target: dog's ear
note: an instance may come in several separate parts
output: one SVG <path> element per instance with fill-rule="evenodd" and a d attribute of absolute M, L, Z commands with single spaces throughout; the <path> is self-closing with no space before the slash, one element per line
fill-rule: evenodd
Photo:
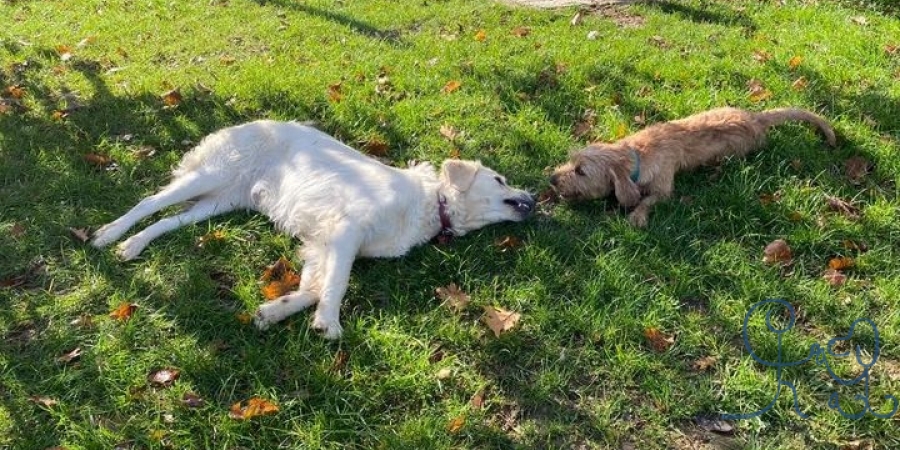
<path fill-rule="evenodd" d="M 441 177 L 461 192 L 468 190 L 471 186 L 480 167 L 480 164 L 476 162 L 453 159 L 449 159 L 444 162 L 441 169 Z"/>
<path fill-rule="evenodd" d="M 641 196 L 640 190 L 636 183 L 631 180 L 631 176 L 627 168 L 623 165 L 617 165 L 608 168 L 608 173 L 612 180 L 616 198 L 619 204 L 627 208 L 635 206 L 640 202 Z"/>

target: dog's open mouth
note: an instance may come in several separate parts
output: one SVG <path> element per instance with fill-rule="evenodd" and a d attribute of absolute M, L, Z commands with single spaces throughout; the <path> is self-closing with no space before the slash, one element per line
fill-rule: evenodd
<path fill-rule="evenodd" d="M 533 212 L 534 212 L 536 203 L 534 199 L 530 197 L 509 198 L 504 200 L 504 203 L 510 206 L 519 214 L 524 218 L 528 216 Z"/>

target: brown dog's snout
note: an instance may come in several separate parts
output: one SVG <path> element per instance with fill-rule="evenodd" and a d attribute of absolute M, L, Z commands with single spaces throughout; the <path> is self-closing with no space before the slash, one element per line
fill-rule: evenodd
<path fill-rule="evenodd" d="M 554 187 L 557 186 L 559 179 L 559 175 L 555 173 L 551 175 L 549 179 L 550 184 L 554 186 Z"/>

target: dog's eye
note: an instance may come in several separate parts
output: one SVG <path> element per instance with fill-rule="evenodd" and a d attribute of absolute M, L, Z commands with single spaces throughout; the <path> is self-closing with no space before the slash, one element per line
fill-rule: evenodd
<path fill-rule="evenodd" d="M 505 186 L 506 184 L 504 180 L 500 177 L 498 176 L 494 178 L 496 179 L 494 180 L 498 181 L 496 182 L 502 186 Z"/>
<path fill-rule="evenodd" d="M 585 176 L 585 173 L 580 165 L 574 168 L 574 172 L 578 175 L 581 176 Z"/>

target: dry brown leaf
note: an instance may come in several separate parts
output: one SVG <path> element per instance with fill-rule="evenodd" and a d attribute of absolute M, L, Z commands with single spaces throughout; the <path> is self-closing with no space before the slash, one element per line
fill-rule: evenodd
<path fill-rule="evenodd" d="M 71 47 L 67 45 L 59 45 L 55 47 L 59 56 L 62 61 L 66 61 L 70 60 L 73 56 Z"/>
<path fill-rule="evenodd" d="M 90 238 L 90 234 L 87 228 L 76 228 L 70 227 L 69 232 L 77 239 L 82 242 L 87 242 Z"/>
<path fill-rule="evenodd" d="M 242 406 L 242 402 L 237 402 L 230 408 L 229 417 L 236 420 L 248 420 L 254 417 L 274 414 L 278 412 L 279 410 L 278 406 L 264 399 L 258 397 L 254 397 L 249 399 L 246 406 Z"/>
<path fill-rule="evenodd" d="M 362 146 L 363 151 L 370 155 L 377 157 L 386 157 L 388 153 L 389 149 L 389 143 L 378 137 L 374 137 L 369 140 L 365 142 Z"/>
<path fill-rule="evenodd" d="M 454 159 L 460 159 L 461 155 L 459 148 L 455 147 L 451 149 L 449 156 L 449 158 Z"/>
<path fill-rule="evenodd" d="M 828 269 L 824 271 L 822 278 L 830 285 L 834 287 L 838 287 L 844 284 L 847 280 L 847 276 L 839 270 L 832 269 Z"/>
<path fill-rule="evenodd" d="M 791 211 L 793 212 L 789 213 L 788 218 L 791 222 L 799 222 L 803 221 L 804 217 L 803 213 L 802 213 L 798 211 Z"/>
<path fill-rule="evenodd" d="M 896 55 L 900 52 L 900 45 L 890 44 L 885 44 L 883 48 L 886 53 L 891 56 Z"/>
<path fill-rule="evenodd" d="M 868 246 L 864 242 L 851 240 L 850 239 L 842 241 L 842 247 L 848 250 L 857 251 L 863 253 L 868 251 Z"/>
<path fill-rule="evenodd" d="M 447 124 L 442 124 L 439 130 L 440 134 L 446 138 L 451 141 L 455 141 L 458 136 L 459 136 L 460 132 L 456 128 L 451 125 Z"/>
<path fill-rule="evenodd" d="M 183 99 L 182 95 L 178 89 L 173 89 L 161 95 L 161 97 L 165 105 L 169 107 L 173 107 L 177 106 L 181 103 Z"/>
<path fill-rule="evenodd" d="M 461 431 L 465 424 L 465 417 L 461 415 L 450 420 L 447 426 L 447 431 L 451 434 L 456 434 Z"/>
<path fill-rule="evenodd" d="M 475 35 L 474 39 L 479 42 L 483 42 L 485 41 L 487 36 L 485 30 L 478 30 Z"/>
<path fill-rule="evenodd" d="M 515 36 L 520 37 L 524 37 L 529 35 L 531 31 L 529 27 L 522 26 L 518 26 L 512 30 L 512 34 Z"/>
<path fill-rule="evenodd" d="M 327 93 L 328 95 L 329 101 L 336 103 L 340 102 L 343 98 L 342 87 L 342 82 L 338 82 L 329 85 L 327 89 Z"/>
<path fill-rule="evenodd" d="M 476 392 L 470 400 L 470 404 L 474 409 L 479 410 L 483 408 L 486 391 L 486 388 L 483 387 Z"/>
<path fill-rule="evenodd" d="M 791 263 L 792 259 L 792 252 L 787 242 L 781 239 L 774 240 L 766 246 L 764 250 L 763 262 L 767 264 L 781 263 L 786 265 Z"/>
<path fill-rule="evenodd" d="M 764 63 L 770 60 L 771 56 L 767 51 L 763 49 L 764 50 L 754 50 L 753 55 L 753 59 L 757 61 L 757 62 Z"/>
<path fill-rule="evenodd" d="M 454 282 L 446 286 L 436 288 L 435 293 L 440 300 L 455 312 L 458 313 L 464 310 L 470 302 L 470 296 L 459 288 Z"/>
<path fill-rule="evenodd" d="M 579 10 L 576 13 L 570 21 L 571 26 L 576 26 L 580 24 L 582 22 L 583 16 L 583 12 Z"/>
<path fill-rule="evenodd" d="M 9 234 L 14 238 L 19 238 L 25 235 L 26 231 L 25 226 L 18 222 L 15 222 L 10 229 Z"/>
<path fill-rule="evenodd" d="M 760 202 L 764 207 L 772 203 L 778 203 L 781 199 L 781 192 L 776 192 L 768 195 L 768 193 L 760 194 L 759 197 Z"/>
<path fill-rule="evenodd" d="M 489 306 L 483 306 L 485 313 L 482 319 L 486 324 L 494 333 L 496 337 L 499 337 L 502 333 L 513 329 L 521 318 L 519 313 L 508 311 L 502 308 Z"/>
<path fill-rule="evenodd" d="M 788 62 L 789 71 L 790 70 L 795 70 L 801 65 L 803 58 L 798 55 L 794 55 Z"/>
<path fill-rule="evenodd" d="M 83 158 L 85 161 L 95 166 L 100 168 L 104 168 L 115 162 L 114 160 L 108 156 L 94 153 L 88 153 L 83 156 Z"/>
<path fill-rule="evenodd" d="M 341 372 L 346 366 L 349 361 L 350 357 L 349 352 L 342 350 L 338 350 L 335 354 L 330 370 L 333 372 Z"/>
<path fill-rule="evenodd" d="M 461 83 L 459 81 L 455 80 L 450 80 L 452 81 L 448 81 L 442 89 L 441 92 L 446 93 L 452 93 L 459 89 L 461 87 Z"/>
<path fill-rule="evenodd" d="M 827 205 L 829 210 L 841 213 L 842 214 L 849 219 L 856 219 L 860 217 L 860 209 L 850 202 L 834 196 L 826 196 Z"/>
<path fill-rule="evenodd" d="M 300 275 L 295 272 L 291 263 L 283 255 L 277 262 L 270 266 L 268 266 L 261 277 L 261 281 L 266 282 L 261 288 L 262 293 L 267 300 L 273 300 L 295 289 L 300 283 Z"/>
<path fill-rule="evenodd" d="M 594 126 L 594 117 L 592 116 L 582 118 L 582 119 L 574 125 L 572 133 L 575 138 L 581 138 L 585 136 L 590 134 Z"/>
<path fill-rule="evenodd" d="M 252 322 L 253 318 L 253 316 L 248 313 L 236 313 L 235 317 L 241 324 L 246 325 Z"/>
<path fill-rule="evenodd" d="M 170 387 L 178 378 L 181 372 L 177 369 L 166 368 L 154 371 L 148 374 L 148 381 L 151 386 L 158 387 Z"/>
<path fill-rule="evenodd" d="M 79 359 L 81 357 L 82 351 L 80 347 L 76 347 L 76 348 L 56 358 L 56 361 L 63 364 L 69 363 Z"/>
<path fill-rule="evenodd" d="M 868 19 L 864 16 L 855 16 L 850 19 L 853 23 L 861 26 L 865 26 L 868 25 Z"/>
<path fill-rule="evenodd" d="M 221 64 L 225 66 L 229 66 L 235 63 L 237 59 L 233 56 L 229 55 L 222 55 L 219 59 L 220 64 Z"/>
<path fill-rule="evenodd" d="M 121 321 L 126 321 L 130 319 L 135 311 L 138 309 L 138 305 L 128 302 L 122 302 L 118 307 L 109 314 L 111 318 Z"/>
<path fill-rule="evenodd" d="M 768 99 L 772 97 L 773 93 L 767 89 L 762 89 L 761 91 L 751 92 L 749 97 L 750 101 L 755 102 L 760 102 Z"/>
<path fill-rule="evenodd" d="M 870 172 L 872 166 L 870 161 L 860 156 L 854 156 L 845 161 L 845 174 L 851 183 L 857 185 L 862 184 L 866 175 Z"/>
<path fill-rule="evenodd" d="M 29 396 L 29 400 L 34 403 L 45 408 L 50 408 L 57 405 L 59 403 L 56 399 L 46 396 Z"/>
<path fill-rule="evenodd" d="M 205 400 L 194 393 L 190 392 L 186 392 L 183 396 L 181 401 L 184 406 L 192 409 L 201 407 L 205 405 Z"/>
<path fill-rule="evenodd" d="M 508 235 L 496 240 L 494 244 L 501 249 L 502 252 L 505 252 L 509 250 L 513 250 L 518 248 L 522 246 L 523 244 L 522 240 L 515 236 L 510 236 Z"/>
<path fill-rule="evenodd" d="M 15 99 L 22 99 L 25 94 L 25 89 L 20 85 L 11 85 L 6 88 L 3 92 L 4 96 Z"/>
<path fill-rule="evenodd" d="M 805 76 L 802 76 L 798 78 L 792 83 L 792 88 L 795 90 L 800 91 L 805 90 L 808 84 L 808 82 Z"/>
<path fill-rule="evenodd" d="M 649 327 L 644 330 L 644 335 L 653 350 L 657 352 L 665 352 L 674 345 L 675 341 L 674 336 L 668 335 L 654 327 Z"/>
<path fill-rule="evenodd" d="M 559 200 L 558 196 L 556 192 L 553 188 L 548 188 L 538 194 L 537 201 L 538 204 L 543 205 L 550 206 L 554 204 Z"/>
<path fill-rule="evenodd" d="M 844 256 L 840 256 L 832 258 L 828 261 L 828 267 L 833 270 L 843 270 L 851 268 L 855 265 L 853 258 Z"/>
<path fill-rule="evenodd" d="M 156 150 L 154 147 L 147 145 L 142 145 L 132 150 L 132 153 L 136 159 L 140 160 L 149 158 L 156 154 Z"/>
<path fill-rule="evenodd" d="M 714 367 L 719 358 L 712 356 L 705 356 L 698 359 L 692 363 L 692 369 L 697 372 L 705 372 Z"/>

